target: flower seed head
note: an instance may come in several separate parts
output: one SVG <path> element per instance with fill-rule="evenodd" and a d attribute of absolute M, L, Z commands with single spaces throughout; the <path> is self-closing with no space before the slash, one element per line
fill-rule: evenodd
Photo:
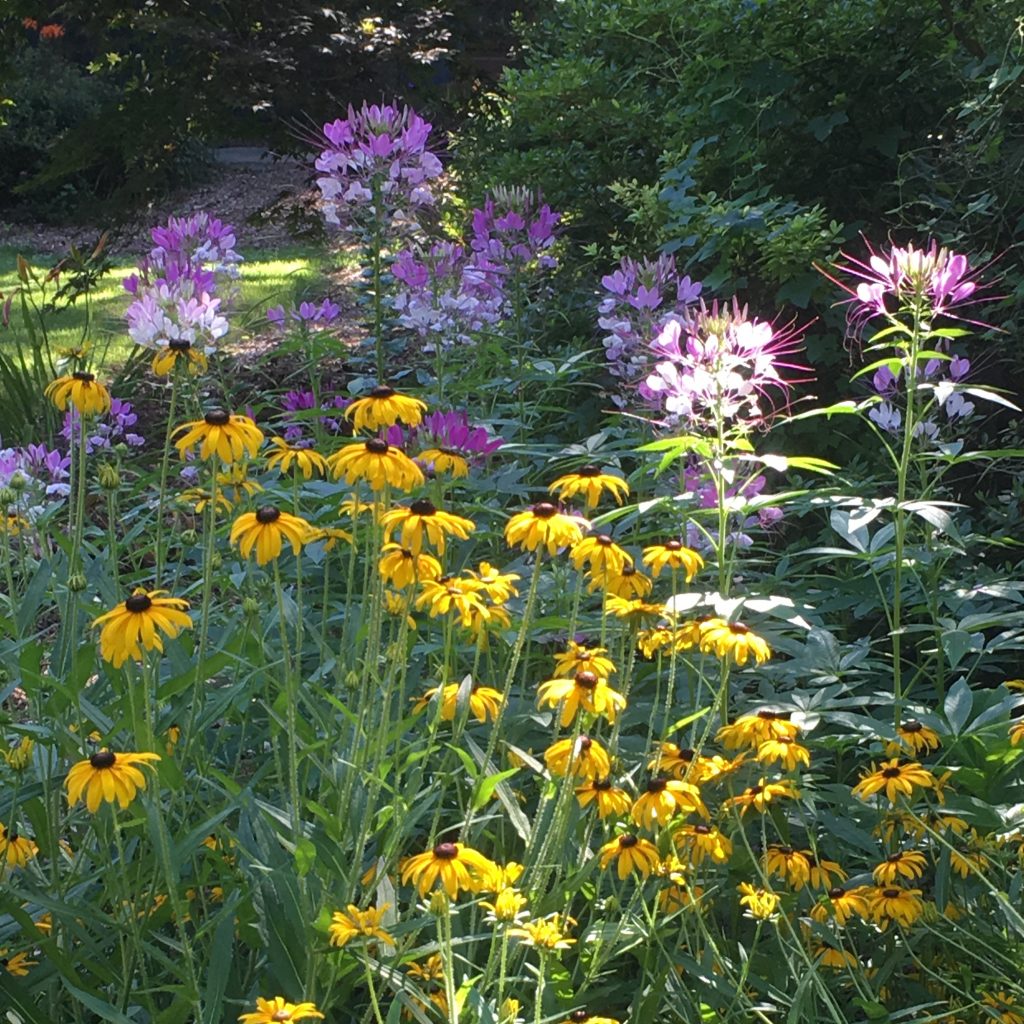
<path fill-rule="evenodd" d="M 116 756 L 114 752 L 107 750 L 104 750 L 93 753 L 89 759 L 91 767 L 95 769 L 107 769 L 112 767 L 116 761 Z"/>
<path fill-rule="evenodd" d="M 255 516 L 257 522 L 263 525 L 271 524 L 277 521 L 281 514 L 279 509 L 273 506 L 263 506 L 256 511 Z"/>
<path fill-rule="evenodd" d="M 125 600 L 125 606 L 126 610 L 132 613 L 142 613 L 148 610 L 152 605 L 152 601 L 150 597 L 143 593 L 138 594 L 133 594 Z"/>
<path fill-rule="evenodd" d="M 210 426 L 224 426 L 228 424 L 230 420 L 230 413 L 222 409 L 215 409 L 206 413 L 204 417 L 205 423 Z"/>

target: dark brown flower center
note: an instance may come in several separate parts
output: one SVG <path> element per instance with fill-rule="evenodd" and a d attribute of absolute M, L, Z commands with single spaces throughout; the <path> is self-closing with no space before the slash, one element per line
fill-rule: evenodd
<path fill-rule="evenodd" d="M 178 338 L 169 340 L 168 347 L 171 351 L 178 352 L 185 352 L 191 349 L 191 343 L 188 339 Z"/>
<path fill-rule="evenodd" d="M 676 552 L 681 550 L 683 546 L 681 542 L 677 540 L 669 540 L 664 543 L 663 547 L 668 551 L 672 552 Z"/>
<path fill-rule="evenodd" d="M 125 606 L 126 610 L 132 613 L 142 613 L 150 609 L 152 602 L 151 598 L 145 594 L 133 594 L 125 600 Z"/>
<path fill-rule="evenodd" d="M 620 848 L 628 849 L 634 847 L 638 842 L 638 838 L 632 834 L 627 834 L 619 837 L 618 841 Z"/>
<path fill-rule="evenodd" d="M 95 375 L 86 371 L 75 371 L 71 376 L 77 381 L 88 383 L 95 381 Z"/>
<path fill-rule="evenodd" d="M 581 735 L 578 742 L 578 748 L 581 753 L 586 753 L 593 747 L 593 741 L 588 735 Z"/>
<path fill-rule="evenodd" d="M 387 453 L 390 446 L 386 441 L 380 438 L 372 438 L 365 442 L 366 451 L 376 455 L 382 455 Z"/>
<path fill-rule="evenodd" d="M 902 894 L 901 890 L 897 888 L 887 888 L 882 891 L 882 895 L 884 898 L 891 899 L 899 898 Z"/>
<path fill-rule="evenodd" d="M 923 723 L 917 720 L 912 719 L 906 721 L 901 725 L 900 730 L 901 732 L 914 733 L 920 732 L 923 728 Z"/>
<path fill-rule="evenodd" d="M 107 769 L 112 767 L 116 761 L 116 756 L 114 752 L 107 750 L 103 750 L 92 754 L 89 760 L 91 767 L 95 769 Z"/>
<path fill-rule="evenodd" d="M 263 525 L 274 523 L 280 518 L 281 513 L 279 509 L 273 506 L 263 506 L 256 511 L 255 516 L 257 522 Z"/>
<path fill-rule="evenodd" d="M 703 824 L 698 824 L 694 826 L 694 833 L 698 835 L 710 835 L 712 830 L 711 827 Z"/>
<path fill-rule="evenodd" d="M 581 477 L 596 477 L 602 475 L 602 471 L 600 467 L 596 465 L 591 464 L 582 467 L 577 471 L 577 475 Z"/>
<path fill-rule="evenodd" d="M 891 779 L 900 777 L 902 773 L 901 769 L 898 765 L 897 767 L 891 767 L 883 769 L 880 774 L 886 779 Z"/>
<path fill-rule="evenodd" d="M 668 781 L 665 777 L 657 777 L 649 780 L 646 786 L 646 791 L 649 793 L 654 794 L 662 792 L 666 789 Z"/>
<path fill-rule="evenodd" d="M 274 1013 L 271 1019 L 279 1024 L 290 1021 L 292 1018 L 292 1011 L 287 1009 L 282 1008 Z"/>
<path fill-rule="evenodd" d="M 695 751 L 691 748 L 681 748 L 678 753 L 678 758 L 688 763 L 692 761 L 695 755 Z"/>
<path fill-rule="evenodd" d="M 595 536 L 595 542 L 601 546 L 611 546 L 614 542 L 611 536 L 604 534 Z"/>
<path fill-rule="evenodd" d="M 569 1020 L 573 1022 L 573 1024 L 584 1024 L 589 1018 L 589 1014 L 585 1009 L 580 1009 L 572 1012 L 569 1016 Z"/>
<path fill-rule="evenodd" d="M 433 849 L 433 857 L 444 860 L 451 860 L 457 857 L 458 851 L 455 843 L 448 842 L 444 842 L 436 845 Z"/>
<path fill-rule="evenodd" d="M 612 783 L 610 779 L 602 779 L 600 780 L 594 780 L 592 785 L 594 789 L 602 792 L 612 790 Z"/>
<path fill-rule="evenodd" d="M 419 516 L 432 516 L 438 511 L 430 499 L 422 498 L 415 501 L 410 505 L 409 509 L 412 514 Z"/>
<path fill-rule="evenodd" d="M 738 635 L 744 635 L 750 632 L 748 627 L 741 623 L 729 623 L 728 627 L 731 633 Z"/>
<path fill-rule="evenodd" d="M 390 386 L 384 385 L 376 385 L 368 394 L 368 398 L 379 399 L 386 399 L 395 395 L 397 393 Z"/>
<path fill-rule="evenodd" d="M 773 711 L 765 710 L 760 710 L 756 713 L 758 718 L 765 721 L 773 721 L 779 718 L 779 714 Z"/>
<path fill-rule="evenodd" d="M 594 673 L 588 670 L 578 671 L 575 677 L 575 686 L 589 690 L 594 690 L 598 682 L 598 676 Z"/>
<path fill-rule="evenodd" d="M 637 573 L 636 567 L 632 564 L 626 564 L 623 566 L 622 573 L 622 577 L 628 577 L 633 575 Z"/>
<path fill-rule="evenodd" d="M 534 516 L 543 519 L 551 518 L 558 513 L 558 509 L 556 505 L 548 502 L 542 502 L 532 506 L 531 510 Z"/>
<path fill-rule="evenodd" d="M 204 420 L 207 425 L 214 426 L 224 426 L 228 424 L 230 420 L 230 413 L 222 409 L 217 409 L 207 412 L 204 417 Z"/>
<path fill-rule="evenodd" d="M 828 895 L 831 900 L 837 900 L 843 897 L 846 891 L 840 887 L 834 887 L 828 891 Z"/>
<path fill-rule="evenodd" d="M 886 861 L 891 864 L 898 864 L 903 858 L 903 853 L 899 852 L 889 856 Z"/>

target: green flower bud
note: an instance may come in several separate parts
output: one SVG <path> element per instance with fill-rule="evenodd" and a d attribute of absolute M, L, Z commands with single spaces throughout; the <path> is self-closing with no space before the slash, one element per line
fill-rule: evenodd
<path fill-rule="evenodd" d="M 88 583 L 84 574 L 79 572 L 71 575 L 68 579 L 67 584 L 69 591 L 76 593 L 84 591 L 87 587 Z"/>
<path fill-rule="evenodd" d="M 118 489 L 121 484 L 121 479 L 120 474 L 116 466 L 104 463 L 99 466 L 98 475 L 99 484 L 104 490 L 113 491 Z"/>

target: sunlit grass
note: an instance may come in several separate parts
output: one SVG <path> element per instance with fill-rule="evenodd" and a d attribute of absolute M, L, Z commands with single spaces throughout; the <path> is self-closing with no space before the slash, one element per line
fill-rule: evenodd
<path fill-rule="evenodd" d="M 247 333 L 260 326 L 267 306 L 311 296 L 320 297 L 325 289 L 322 250 L 296 245 L 269 251 L 240 249 L 245 258 L 242 268 L 241 293 L 231 320 L 236 332 Z M 112 272 L 104 277 L 90 297 L 90 311 L 82 298 L 76 304 L 46 315 L 51 346 L 55 349 L 77 345 L 88 337 L 96 354 L 96 365 L 123 363 L 133 347 L 122 318 L 130 299 L 121 282 L 135 270 L 136 257 L 121 257 L 116 260 Z M 0 292 L 5 296 L 19 285 L 16 262 L 19 250 L 10 246 L 0 246 Z M 22 252 L 41 280 L 60 257 Z M 12 312 L 12 327 L 20 328 L 20 315 L 16 304 Z M 57 285 L 50 283 L 47 294 L 51 297 Z M 6 341 L 0 331 L 0 345 Z"/>

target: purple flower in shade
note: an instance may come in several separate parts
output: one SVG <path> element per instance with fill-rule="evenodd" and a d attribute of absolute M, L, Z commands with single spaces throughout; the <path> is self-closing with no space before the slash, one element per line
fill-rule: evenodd
<path fill-rule="evenodd" d="M 30 444 L 23 447 L 0 448 L 0 488 L 9 487 L 13 482 L 17 484 L 15 500 L 5 507 L 0 507 L 0 514 L 13 514 L 33 523 L 49 508 L 67 498 L 70 493 L 70 456 L 56 449 L 52 450 L 43 445 Z"/>
<path fill-rule="evenodd" d="M 86 451 L 90 454 L 102 449 L 109 449 L 120 442 L 132 447 L 141 447 L 144 443 L 144 438 L 131 429 L 137 422 L 138 418 L 129 402 L 114 397 L 107 413 L 94 419 L 90 425 L 91 432 L 86 438 Z M 81 417 L 75 408 L 70 408 L 65 414 L 61 435 L 68 441 L 69 446 L 78 446 L 81 427 Z"/>
<path fill-rule="evenodd" d="M 315 418 L 329 434 L 337 434 L 341 432 L 344 425 L 341 418 L 330 414 L 339 412 L 347 406 L 350 400 L 343 396 L 337 395 L 329 399 L 322 398 L 318 406 L 316 397 L 312 391 L 303 391 L 293 390 L 286 393 L 281 399 L 281 408 L 286 415 L 282 418 L 282 435 L 288 443 L 297 447 L 310 446 L 314 443 L 311 428 Z M 295 415 L 306 413 L 310 413 L 315 410 L 324 415 Z"/>
<path fill-rule="evenodd" d="M 465 410 L 445 412 L 434 412 L 425 416 L 417 427 L 405 429 L 397 425 L 390 427 L 384 435 L 388 443 L 409 450 L 423 450 L 436 449 L 460 456 L 472 463 L 480 463 L 505 443 L 502 438 L 491 435 L 485 427 L 472 425 Z"/>
<path fill-rule="evenodd" d="M 483 207 L 473 210 L 471 223 L 472 229 L 470 249 L 485 261 L 479 264 L 506 276 L 518 273 L 531 264 L 544 270 L 558 265 L 550 250 L 557 238 L 556 230 L 562 216 L 542 201 L 541 194 L 524 188 L 497 188 L 485 200 Z"/>
<path fill-rule="evenodd" d="M 426 148 L 431 126 L 410 108 L 393 105 L 364 105 L 357 111 L 350 105 L 346 118 L 325 124 L 323 128 L 323 148 L 315 162 L 325 219 L 331 225 L 363 227 L 379 215 L 392 224 L 397 217 L 407 219 L 419 208 L 433 206 L 434 198 L 430 182 L 441 174 L 442 166 L 436 155 Z M 375 209 L 375 196 L 379 199 L 380 211 Z"/>
<path fill-rule="evenodd" d="M 896 433 L 900 430 L 902 423 L 902 413 L 898 408 L 886 400 L 868 411 L 868 416 L 881 430 L 891 433 Z"/>
<path fill-rule="evenodd" d="M 243 259 L 235 250 L 236 238 L 234 227 L 204 212 L 184 217 L 170 217 L 166 225 L 156 227 L 150 232 L 155 247 L 149 252 L 149 262 L 152 267 L 165 272 L 163 276 L 168 277 L 176 271 L 187 273 L 198 270 L 204 270 L 215 278 L 236 279 L 239 275 L 238 265 Z M 212 281 L 208 291 L 213 291 L 215 286 Z"/>
<path fill-rule="evenodd" d="M 763 421 L 771 410 L 761 409 L 775 391 L 785 396 L 796 378 L 784 378 L 783 371 L 808 372 L 806 367 L 784 360 L 801 347 L 800 337 L 789 327 L 780 329 L 771 323 L 753 318 L 734 300 L 731 305 L 702 306 L 685 314 L 685 318 L 670 320 L 650 345 L 650 353 L 659 361 L 637 389 L 642 398 L 662 414 L 665 424 L 672 427 L 682 421 L 698 422 L 715 415 L 750 426 Z"/>
<path fill-rule="evenodd" d="M 285 308 L 281 305 L 268 307 L 266 313 L 268 322 L 279 326 L 283 326 L 285 321 Z"/>
<path fill-rule="evenodd" d="M 289 320 L 306 327 L 314 326 L 324 327 L 336 320 L 342 310 L 327 297 L 318 303 L 305 301 L 287 311 L 280 305 L 267 308 L 266 315 L 269 323 L 282 330 L 286 329 Z"/>
<path fill-rule="evenodd" d="M 878 369 L 873 376 L 872 381 L 873 386 L 876 392 L 884 397 L 895 395 L 897 388 L 897 378 L 887 366 L 883 366 Z"/>

